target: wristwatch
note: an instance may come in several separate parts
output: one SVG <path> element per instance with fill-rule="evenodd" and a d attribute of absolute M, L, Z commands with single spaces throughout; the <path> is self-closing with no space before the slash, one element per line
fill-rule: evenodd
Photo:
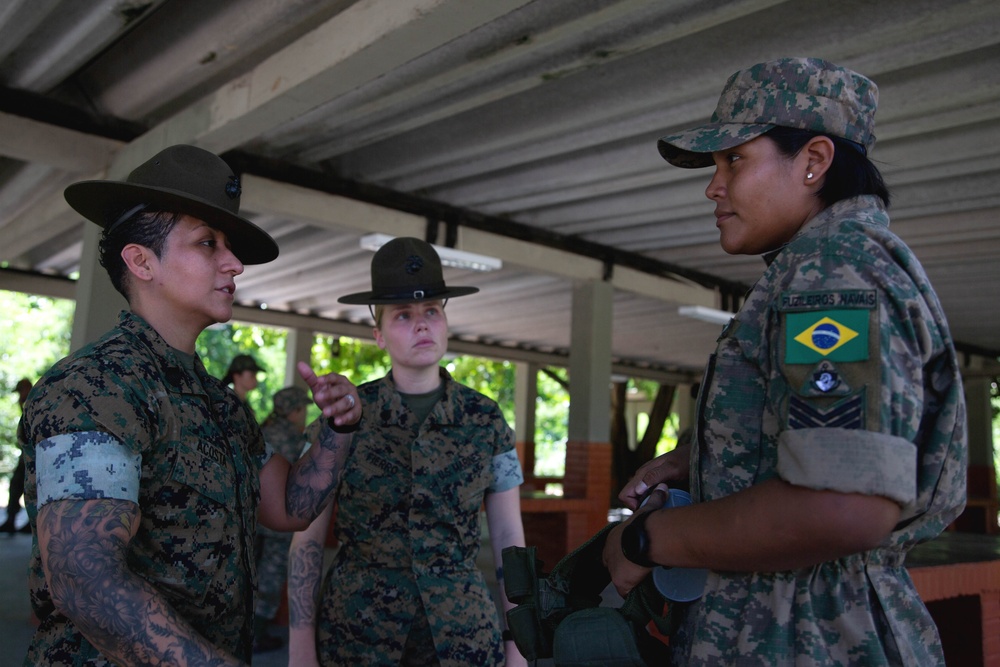
<path fill-rule="evenodd" d="M 630 561 L 643 567 L 652 568 L 658 564 L 650 560 L 649 555 L 650 542 L 648 534 L 645 528 L 645 522 L 653 512 L 649 511 L 638 515 L 625 527 L 621 535 L 621 547 L 623 555 Z"/>

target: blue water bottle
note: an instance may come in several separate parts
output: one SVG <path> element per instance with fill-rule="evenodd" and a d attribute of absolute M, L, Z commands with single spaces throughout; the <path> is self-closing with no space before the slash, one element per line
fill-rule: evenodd
<path fill-rule="evenodd" d="M 688 602 L 698 598 L 703 594 L 708 572 L 705 568 L 687 568 L 658 566 L 654 568 L 652 574 L 655 587 L 666 599 L 678 602 Z M 690 494 L 685 491 L 676 489 L 669 489 L 669 495 L 663 508 L 675 508 L 691 504 Z"/>

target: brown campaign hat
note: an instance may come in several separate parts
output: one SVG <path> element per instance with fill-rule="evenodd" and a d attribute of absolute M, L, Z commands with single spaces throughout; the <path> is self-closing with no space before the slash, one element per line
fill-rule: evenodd
<path fill-rule="evenodd" d="M 232 383 L 234 375 L 245 371 L 266 372 L 251 355 L 243 354 L 235 356 L 231 361 L 225 375 L 222 380 L 224 384 Z"/>
<path fill-rule="evenodd" d="M 191 145 L 176 145 L 165 149 L 134 169 L 125 181 L 93 180 L 71 184 L 64 192 L 65 199 L 80 214 L 101 226 L 114 228 L 141 211 L 169 212 L 190 215 L 225 233 L 234 254 L 244 264 L 261 264 L 276 259 L 279 249 L 270 235 L 248 220 L 238 215 L 241 191 L 240 180 L 224 160 L 209 151 Z"/>
<path fill-rule="evenodd" d="M 444 282 L 440 258 L 432 245 L 416 238 L 398 237 L 386 243 L 375 254 L 371 263 L 371 275 L 372 287 L 370 291 L 349 294 L 338 299 L 339 303 L 368 305 L 410 303 L 432 300 L 442 300 L 475 293 L 479 291 L 477 287 L 447 286 Z"/>

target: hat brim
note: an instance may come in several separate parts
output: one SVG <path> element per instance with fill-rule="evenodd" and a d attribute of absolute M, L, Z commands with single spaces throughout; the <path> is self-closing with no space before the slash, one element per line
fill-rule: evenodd
<path fill-rule="evenodd" d="M 421 291 L 406 295 L 377 295 L 374 291 L 369 291 L 350 294 L 339 298 L 337 302 L 353 305 L 385 305 L 409 303 L 417 303 L 432 300 L 443 300 L 477 293 L 480 288 L 463 286 L 450 286 L 440 291 Z M 419 298 L 416 294 L 422 294 Z"/>
<path fill-rule="evenodd" d="M 253 223 L 220 207 L 181 191 L 116 181 L 91 180 L 75 183 L 65 188 L 64 197 L 72 208 L 89 220 L 104 227 L 125 211 L 139 204 L 147 205 L 147 210 L 185 214 L 199 219 L 226 234 L 234 255 L 245 265 L 266 263 L 275 259 L 279 252 L 277 244 L 269 235 Z"/>
<path fill-rule="evenodd" d="M 738 146 L 760 136 L 776 126 L 771 124 L 711 123 L 660 138 L 657 143 L 658 151 L 665 160 L 675 166 L 683 168 L 702 168 L 714 165 L 712 153 Z"/>

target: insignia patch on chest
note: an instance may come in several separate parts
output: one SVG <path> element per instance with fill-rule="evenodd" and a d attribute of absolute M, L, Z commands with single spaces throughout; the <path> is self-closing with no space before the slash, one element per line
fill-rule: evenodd
<path fill-rule="evenodd" d="M 793 364 L 814 363 L 824 360 L 847 362 L 862 361 L 868 359 L 868 335 L 869 309 L 846 309 L 842 310 L 791 312 L 785 314 L 785 363 Z"/>
<path fill-rule="evenodd" d="M 822 407 L 795 395 L 790 396 L 788 418 L 788 428 L 793 429 L 816 428 L 835 428 L 858 429 L 863 428 L 865 412 L 864 390 L 845 398 L 827 407 Z"/>

